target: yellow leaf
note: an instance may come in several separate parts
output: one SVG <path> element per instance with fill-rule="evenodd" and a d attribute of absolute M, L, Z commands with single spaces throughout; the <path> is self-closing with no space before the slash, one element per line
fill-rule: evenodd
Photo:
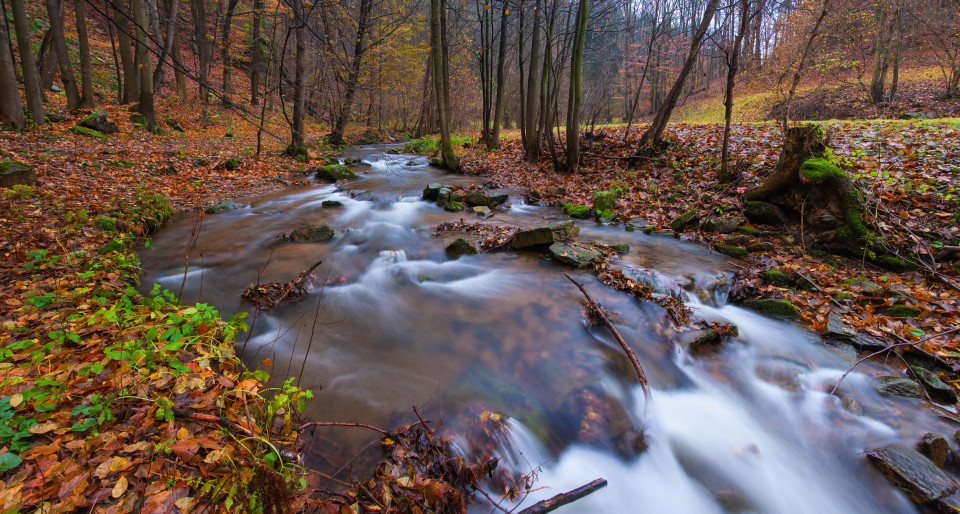
<path fill-rule="evenodd" d="M 175 502 L 175 506 L 181 510 L 181 512 L 190 512 L 194 507 L 197 503 L 196 499 L 192 497 L 185 497 L 181 498 Z"/>
<path fill-rule="evenodd" d="M 38 435 L 47 433 L 51 431 L 56 429 L 61 428 L 59 424 L 51 421 L 33 426 L 33 427 L 28 428 L 28 432 Z"/>
<path fill-rule="evenodd" d="M 386 437 L 382 442 L 383 445 L 388 446 L 394 444 L 394 440 L 392 438 Z"/>
<path fill-rule="evenodd" d="M 22 394 L 17 393 L 12 396 L 11 397 L 9 402 L 11 406 L 15 408 L 22 404 L 24 399 Z"/>
<path fill-rule="evenodd" d="M 224 458 L 229 452 L 229 447 L 223 447 L 215 450 L 211 452 L 203 459 L 206 464 L 214 464 L 218 462 Z"/>
<path fill-rule="evenodd" d="M 123 495 L 127 489 L 128 485 L 128 481 L 125 476 L 121 476 L 112 490 L 111 495 L 115 499 Z"/>
<path fill-rule="evenodd" d="M 414 487 L 414 482 L 409 476 L 405 475 L 398 478 L 397 481 L 398 484 L 403 487 Z"/>
<path fill-rule="evenodd" d="M 94 475 L 101 479 L 102 479 L 111 474 L 118 471 L 124 470 L 130 467 L 131 465 L 124 457 L 115 456 L 100 464 L 95 471 Z"/>

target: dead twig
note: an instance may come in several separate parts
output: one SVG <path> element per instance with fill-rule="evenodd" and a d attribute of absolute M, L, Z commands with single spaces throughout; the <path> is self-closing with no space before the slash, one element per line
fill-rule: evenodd
<path fill-rule="evenodd" d="M 386 431 L 368 424 L 359 423 L 339 422 L 309 422 L 300 426 L 297 430 L 301 431 L 314 426 L 332 426 L 355 427 L 365 428 L 373 430 L 385 435 L 385 436 L 390 434 Z"/>
<path fill-rule="evenodd" d="M 647 379 L 640 363 L 635 354 L 619 332 L 603 311 L 601 306 L 594 301 L 592 297 L 586 290 L 583 285 L 579 283 L 568 274 L 564 272 L 564 276 L 574 284 L 584 295 L 590 307 L 601 319 L 628 356 L 636 372 L 645 397 L 649 401 L 651 398 L 651 394 Z"/>
<path fill-rule="evenodd" d="M 528 508 L 521 511 L 520 514 L 541 514 L 553 511 L 563 506 L 578 500 L 607 485 L 607 480 L 599 478 L 591 482 L 575 489 L 555 496 L 549 499 L 541 501 Z"/>

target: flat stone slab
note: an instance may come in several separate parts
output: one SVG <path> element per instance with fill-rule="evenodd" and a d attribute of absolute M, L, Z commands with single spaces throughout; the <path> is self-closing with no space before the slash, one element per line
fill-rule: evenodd
<path fill-rule="evenodd" d="M 890 446 L 868 449 L 865 453 L 873 464 L 878 468 L 891 483 L 902 490 L 914 503 L 925 503 L 949 496 L 955 493 L 960 486 L 946 473 L 934 465 L 932 461 L 914 449 L 903 445 L 892 445 Z"/>
<path fill-rule="evenodd" d="M 552 222 L 537 228 L 521 230 L 516 233 L 513 240 L 513 249 L 519 249 L 535 246 L 551 244 L 567 240 L 572 238 L 579 234 L 580 228 L 572 221 L 559 222 L 561 223 Z"/>

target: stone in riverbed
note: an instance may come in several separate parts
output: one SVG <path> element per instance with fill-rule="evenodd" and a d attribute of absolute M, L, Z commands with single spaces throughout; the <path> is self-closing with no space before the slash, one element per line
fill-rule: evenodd
<path fill-rule="evenodd" d="M 647 227 L 648 223 L 644 219 L 640 218 L 632 218 L 626 222 L 625 229 L 627 231 L 643 231 Z"/>
<path fill-rule="evenodd" d="M 472 192 L 467 193 L 464 199 L 464 203 L 465 203 L 469 206 L 488 206 L 491 202 L 491 198 L 481 193 L 474 191 L 470 191 Z"/>
<path fill-rule="evenodd" d="M 239 203 L 229 200 L 223 200 L 215 205 L 210 207 L 205 210 L 205 213 L 210 214 L 215 214 L 220 213 L 224 211 L 236 209 L 240 207 Z"/>
<path fill-rule="evenodd" d="M 612 191 L 595 191 L 593 194 L 593 208 L 594 212 L 599 213 L 606 210 L 612 210 L 616 205 L 616 192 Z"/>
<path fill-rule="evenodd" d="M 321 207 L 326 208 L 337 208 L 342 207 L 344 206 L 342 202 L 334 200 L 325 200 L 321 202 Z"/>
<path fill-rule="evenodd" d="M 562 263 L 578 268 L 588 267 L 596 258 L 601 256 L 601 253 L 582 245 L 574 243 L 555 243 L 550 246 L 549 250 L 555 259 Z"/>
<path fill-rule="evenodd" d="M 702 226 L 703 230 L 707 231 L 723 233 L 730 233 L 735 231 L 742 225 L 746 223 L 746 219 L 739 216 L 731 216 L 729 217 L 715 218 L 706 220 Z"/>
<path fill-rule="evenodd" d="M 465 206 L 461 202 L 457 201 L 449 201 L 443 206 L 444 210 L 452 212 L 463 210 Z"/>
<path fill-rule="evenodd" d="M 937 467 L 927 458 L 915 450 L 903 445 L 892 445 L 885 447 L 868 449 L 865 453 L 873 464 L 877 467 L 892 484 L 899 488 L 915 503 L 926 503 L 952 495 L 957 491 L 958 485 L 951 477 Z"/>
<path fill-rule="evenodd" d="M 781 318 L 798 318 L 800 315 L 799 311 L 789 300 L 775 299 L 759 299 L 752 303 L 752 307 L 757 311 L 762 314 L 769 316 Z"/>
<path fill-rule="evenodd" d="M 932 461 L 937 467 L 943 467 L 946 461 L 949 450 L 949 445 L 945 438 L 935 433 L 928 433 L 923 435 L 922 439 L 917 446 L 917 450 Z"/>
<path fill-rule="evenodd" d="M 568 203 L 564 205 L 564 210 L 567 215 L 573 218 L 581 219 L 585 219 L 590 217 L 590 207 L 585 205 Z"/>
<path fill-rule="evenodd" d="M 563 222 L 551 222 L 543 226 L 531 229 L 519 230 L 514 236 L 512 247 L 515 249 L 519 249 L 542 245 L 550 244 L 567 240 L 572 238 L 579 234 L 580 228 L 572 221 L 567 221 Z"/>
<path fill-rule="evenodd" d="M 445 252 L 452 258 L 457 258 L 464 255 L 477 255 L 479 252 L 477 248 L 467 240 L 464 238 L 458 238 L 445 248 Z"/>
<path fill-rule="evenodd" d="M 328 240 L 334 237 L 334 230 L 328 225 L 320 223 L 314 223 L 300 226 L 292 231 L 289 235 L 289 240 L 300 243 L 310 243 Z"/>
<path fill-rule="evenodd" d="M 493 216 L 493 213 L 488 206 L 477 206 L 472 209 L 477 216 L 483 219 L 485 219 Z"/>
<path fill-rule="evenodd" d="M 922 386 L 914 381 L 905 377 L 882 376 L 877 378 L 877 382 L 876 389 L 880 394 L 885 396 L 915 398 L 925 398 Z"/>
<path fill-rule="evenodd" d="M 911 369 L 920 381 L 923 387 L 933 400 L 952 405 L 957 403 L 958 399 L 958 395 L 950 385 L 945 383 L 934 373 L 926 369 L 919 366 L 911 366 Z"/>
<path fill-rule="evenodd" d="M 347 166 L 330 164 L 316 169 L 315 174 L 315 178 L 331 182 L 336 182 L 340 180 L 350 180 L 358 178 L 356 174 L 351 171 Z"/>
<path fill-rule="evenodd" d="M 692 209 L 673 219 L 669 224 L 670 228 L 675 231 L 680 232 L 689 226 L 697 222 L 701 218 L 697 209 Z"/>

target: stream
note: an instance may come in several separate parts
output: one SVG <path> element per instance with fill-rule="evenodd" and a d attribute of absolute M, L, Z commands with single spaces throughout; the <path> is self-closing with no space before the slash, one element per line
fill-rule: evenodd
<path fill-rule="evenodd" d="M 484 184 L 484 178 L 446 174 L 420 157 L 385 153 L 395 145 L 376 145 L 347 152 L 373 165 L 354 169 L 361 177 L 341 187 L 316 181 L 244 202 L 240 208 L 202 217 L 182 213 L 153 236 L 152 248 L 141 251 L 144 292 L 156 283 L 180 295 L 183 303 L 213 303 L 224 317 L 246 310 L 252 331 L 236 345 L 248 367 L 267 369 L 275 378 L 298 377 L 301 386 L 315 391 L 304 415 L 313 420 L 365 423 L 386 429 L 417 422 L 414 405 L 466 454 L 491 451 L 518 474 L 535 472 L 534 491 L 524 497 L 523 507 L 602 477 L 610 484 L 558 512 L 726 512 L 839 513 L 916 512 L 918 508 L 867 461 L 864 449 L 895 443 L 913 444 L 929 431 L 951 438 L 957 427 L 942 419 L 921 400 L 882 396 L 875 390 L 875 375 L 903 375 L 900 369 L 867 361 L 844 379 L 838 396 L 827 393 L 858 356 L 850 345 L 829 345 L 806 329 L 726 303 L 726 286 L 735 268 L 726 258 L 692 243 L 581 221 L 578 240 L 630 244 L 622 265 L 655 281 L 663 290 L 700 292 L 687 294 L 695 318 L 736 324 L 740 334 L 712 355 L 690 355 L 661 307 L 636 301 L 597 282 L 592 272 L 566 268 L 538 251 L 512 251 L 449 259 L 443 249 L 461 234 L 434 235 L 436 224 L 460 219 L 526 227 L 567 219 L 558 208 L 525 204 L 518 190 L 502 189 L 511 199 L 488 220 L 475 219 L 471 211 L 448 212 L 419 196 L 431 182 L 468 186 Z M 317 429 L 305 448 L 308 464 L 329 474 L 339 469 L 376 438 L 376 433 L 355 428 Z M 317 287 L 300 299 L 256 315 L 237 295 L 253 283 L 286 282 L 319 260 Z M 610 312 L 647 372 L 653 400 L 646 402 L 627 357 L 605 327 L 585 328 L 580 293 L 562 274 L 568 270 Z M 337 233 L 331 241 L 303 244 L 269 244 L 304 223 L 328 223 Z M 483 411 L 506 415 L 506 431 L 483 439 L 471 435 L 470 421 Z M 372 469 L 377 451 L 353 462 L 353 477 L 363 477 Z M 340 201 L 342 208 L 320 207 L 324 200 Z"/>

